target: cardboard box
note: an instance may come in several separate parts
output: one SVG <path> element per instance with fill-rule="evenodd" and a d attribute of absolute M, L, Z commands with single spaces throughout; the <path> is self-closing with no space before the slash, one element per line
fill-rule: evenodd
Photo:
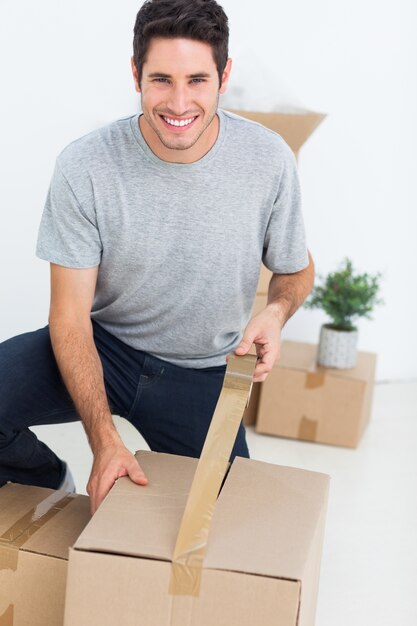
<path fill-rule="evenodd" d="M 290 112 L 259 112 L 239 110 L 232 109 L 232 112 L 243 117 L 253 120 L 276 132 L 281 135 L 297 157 L 300 149 L 308 138 L 325 118 L 327 114 L 300 109 L 294 109 Z"/>
<path fill-rule="evenodd" d="M 259 279 L 257 287 L 257 295 L 264 295 L 266 299 L 268 293 L 269 283 L 272 277 L 272 273 L 265 265 L 261 264 Z"/>
<path fill-rule="evenodd" d="M 253 317 L 262 311 L 267 305 L 268 300 L 267 299 L 267 295 L 263 294 L 257 294 L 254 301 L 251 313 L 251 318 Z"/>
<path fill-rule="evenodd" d="M 290 341 L 283 341 L 281 349 L 281 357 L 262 385 L 258 407 L 256 431 L 261 433 L 349 447 L 356 447 L 370 418 L 376 363 L 375 353 L 359 352 L 356 367 L 351 369 L 337 369 L 320 367 L 316 363 L 317 345 Z"/>
<path fill-rule="evenodd" d="M 64 626 L 138 626 L 313 626 L 314 620 L 329 479 L 327 475 L 236 457 L 216 502 L 203 565 L 199 596 L 170 595 L 168 591 L 172 567 L 171 561 L 182 516 L 197 463 L 197 459 L 150 452 L 139 452 L 137 456 L 149 479 L 147 487 L 136 486 L 128 477 L 119 479 L 70 552 Z"/>
<path fill-rule="evenodd" d="M 0 488 L 0 626 L 63 626 L 64 605 L 67 569 L 68 549 L 75 541 L 90 519 L 89 497 L 42 488 L 9 483 Z"/>

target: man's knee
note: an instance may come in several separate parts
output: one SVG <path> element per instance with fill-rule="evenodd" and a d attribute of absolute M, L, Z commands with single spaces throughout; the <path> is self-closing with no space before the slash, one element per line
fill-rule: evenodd
<path fill-rule="evenodd" d="M 0 438 L 7 437 L 11 430 L 17 430 L 16 426 L 20 416 L 33 402 L 35 393 L 48 377 L 48 372 L 51 368 L 51 363 L 54 359 L 49 336 L 49 327 L 15 336 L 0 343 Z"/>

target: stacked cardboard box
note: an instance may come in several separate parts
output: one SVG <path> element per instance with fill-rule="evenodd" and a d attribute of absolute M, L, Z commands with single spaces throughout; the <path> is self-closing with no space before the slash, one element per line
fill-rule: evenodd
<path fill-rule="evenodd" d="M 257 432 L 274 435 L 349 447 L 357 447 L 370 418 L 376 363 L 375 353 L 359 352 L 355 368 L 349 369 L 324 368 L 316 364 L 317 345 L 313 344 L 289 341 L 283 341 L 281 349 L 281 357 L 262 385 L 257 412 Z"/>
<path fill-rule="evenodd" d="M 118 623 L 127 626 L 275 626 L 313 626 L 317 594 L 329 478 L 323 474 L 239 458 L 234 461 L 216 503 L 203 564 L 199 595 L 183 595 L 182 591 L 173 592 L 169 585 L 173 571 L 171 560 L 184 509 L 197 464 L 196 459 L 151 452 L 139 452 L 137 458 L 150 480 L 146 487 L 137 486 L 127 478 L 119 479 L 70 552 L 65 618 L 65 626 L 113 626 Z"/>
<path fill-rule="evenodd" d="M 63 622 L 67 569 L 68 549 L 75 541 L 90 519 L 89 502 L 88 497 L 42 488 L 9 483 L 0 488 L 0 626 L 62 626 Z"/>
<path fill-rule="evenodd" d="M 291 112 L 261 112 L 238 110 L 232 110 L 237 114 L 257 122 L 274 131 L 281 135 L 293 151 L 296 157 L 298 157 L 299 151 L 305 142 L 326 116 L 325 114 L 302 109 L 292 108 Z"/>

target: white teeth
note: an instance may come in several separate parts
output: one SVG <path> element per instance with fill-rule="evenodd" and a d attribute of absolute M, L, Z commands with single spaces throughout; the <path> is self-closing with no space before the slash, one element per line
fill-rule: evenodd
<path fill-rule="evenodd" d="M 186 120 L 176 120 L 163 116 L 164 120 L 171 125 L 178 127 L 181 126 L 185 126 L 189 124 L 194 121 L 195 118 L 190 118 Z"/>

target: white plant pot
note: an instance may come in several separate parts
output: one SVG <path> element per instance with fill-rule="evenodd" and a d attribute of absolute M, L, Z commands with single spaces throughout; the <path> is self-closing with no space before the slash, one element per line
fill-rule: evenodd
<path fill-rule="evenodd" d="M 344 369 L 352 368 L 356 366 L 357 348 L 358 332 L 356 329 L 349 331 L 336 330 L 326 324 L 321 327 L 317 363 L 326 367 Z"/>

